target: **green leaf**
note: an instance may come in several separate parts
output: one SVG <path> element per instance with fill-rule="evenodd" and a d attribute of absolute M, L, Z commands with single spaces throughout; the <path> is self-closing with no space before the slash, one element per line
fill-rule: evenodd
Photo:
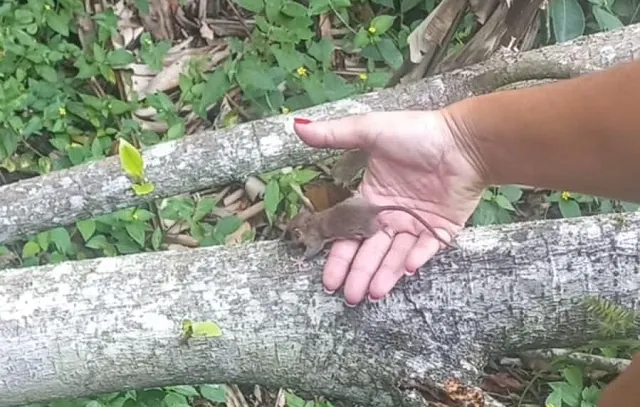
<path fill-rule="evenodd" d="M 137 9 L 142 16 L 145 16 L 149 14 L 150 10 L 149 4 L 149 0 L 134 0 L 134 4 Z"/>
<path fill-rule="evenodd" d="M 308 54 L 317 60 L 324 66 L 330 66 L 331 62 L 332 55 L 335 48 L 333 43 L 328 38 L 324 37 L 319 41 L 312 42 L 308 49 Z"/>
<path fill-rule="evenodd" d="M 122 66 L 127 65 L 135 61 L 133 54 L 124 48 L 120 48 L 115 50 L 108 53 L 107 58 L 107 62 L 112 66 Z"/>
<path fill-rule="evenodd" d="M 472 215 L 472 222 L 474 226 L 483 226 L 493 224 L 497 222 L 497 207 L 489 201 L 482 200 L 479 204 L 475 210 Z"/>
<path fill-rule="evenodd" d="M 388 38 L 383 38 L 376 44 L 380 53 L 387 64 L 394 69 L 398 69 L 402 65 L 403 61 L 403 56 L 396 46 L 392 39 Z"/>
<path fill-rule="evenodd" d="M 269 220 L 271 221 L 275 215 L 278 206 L 282 199 L 280 192 L 280 186 L 278 181 L 275 177 L 269 180 L 265 189 L 264 200 L 265 210 Z"/>
<path fill-rule="evenodd" d="M 137 184 L 133 184 L 132 187 L 133 190 L 136 195 L 146 195 L 152 193 L 155 189 L 154 185 L 152 183 L 144 182 L 146 183 Z"/>
<path fill-rule="evenodd" d="M 329 71 L 324 73 L 323 77 L 324 93 L 328 100 L 333 101 L 344 99 L 356 93 L 356 89 L 354 85 L 347 82 L 345 79 L 331 71 Z"/>
<path fill-rule="evenodd" d="M 252 12 L 257 14 L 261 13 L 264 9 L 265 5 L 263 0 L 232 0 L 241 7 Z"/>
<path fill-rule="evenodd" d="M 277 88 L 270 76 L 265 75 L 266 67 L 261 64 L 247 60 L 243 60 L 238 65 L 238 70 L 236 77 L 237 82 L 243 87 L 249 87 L 261 90 L 276 90 Z"/>
<path fill-rule="evenodd" d="M 32 12 L 24 7 L 20 7 L 15 10 L 14 17 L 16 21 L 23 24 L 27 24 L 31 22 L 31 20 L 32 22 L 34 17 Z"/>
<path fill-rule="evenodd" d="M 100 402 L 97 400 L 92 400 L 90 401 L 83 406 L 85 407 L 104 407 L 104 404 Z"/>
<path fill-rule="evenodd" d="M 270 48 L 280 67 L 287 71 L 293 71 L 302 66 L 305 65 L 304 59 L 304 55 L 297 51 L 292 45 L 290 46 L 286 45 L 274 44 Z"/>
<path fill-rule="evenodd" d="M 51 242 L 50 231 L 45 231 L 37 234 L 36 239 L 36 241 L 40 247 L 43 251 L 47 251 Z"/>
<path fill-rule="evenodd" d="M 126 140 L 120 137 L 119 142 L 119 155 L 121 166 L 125 172 L 136 179 L 144 179 L 144 169 L 142 156 L 138 150 Z"/>
<path fill-rule="evenodd" d="M 563 217 L 566 218 L 578 217 L 581 216 L 581 211 L 579 205 L 576 201 L 571 199 L 567 200 L 559 200 L 559 208 Z"/>
<path fill-rule="evenodd" d="M 201 102 L 203 110 L 214 104 L 218 103 L 231 86 L 231 84 L 225 72 L 222 68 L 218 68 L 208 77 L 204 86 L 202 98 Z"/>
<path fill-rule="evenodd" d="M 70 236 L 66 228 L 62 227 L 58 227 L 51 230 L 50 235 L 51 240 L 57 248 L 59 252 L 64 253 L 68 253 L 71 248 L 71 241 Z"/>
<path fill-rule="evenodd" d="M 579 407 L 580 395 L 582 388 L 578 388 L 573 386 L 566 382 L 552 382 L 548 384 L 552 388 L 554 392 L 559 394 L 562 401 L 572 407 Z M 558 407 L 561 407 L 561 404 L 558 404 Z"/>
<path fill-rule="evenodd" d="M 96 235 L 88 241 L 85 243 L 86 247 L 93 249 L 101 249 L 107 245 L 108 243 L 106 237 L 103 235 Z"/>
<path fill-rule="evenodd" d="M 211 321 L 205 321 L 201 322 L 192 322 L 193 336 L 196 337 L 217 337 L 222 335 L 220 327 L 215 323 Z"/>
<path fill-rule="evenodd" d="M 571 385 L 578 388 L 583 389 L 583 374 L 581 369 L 576 366 L 572 365 L 563 369 L 562 373 L 566 381 Z"/>
<path fill-rule="evenodd" d="M 318 15 L 324 13 L 325 13 L 331 10 L 331 8 L 330 4 L 331 4 L 330 0 L 311 0 L 309 3 L 309 15 Z M 340 7 L 335 4 L 334 3 L 334 7 Z"/>
<path fill-rule="evenodd" d="M 39 245 L 35 242 L 33 241 L 29 241 L 23 246 L 22 251 L 22 258 L 26 258 L 30 257 L 35 256 L 40 253 L 41 249 Z"/>
<path fill-rule="evenodd" d="M 282 13 L 291 17 L 295 17 L 306 16 L 308 12 L 307 8 L 301 4 L 293 1 L 289 1 L 283 5 L 281 11 Z"/>
<path fill-rule="evenodd" d="M 583 389 L 581 394 L 582 400 L 583 403 L 587 402 L 587 403 L 591 402 L 592 403 L 597 402 L 600 394 L 600 390 L 597 386 L 593 385 L 589 385 L 591 386 L 586 387 Z"/>
<path fill-rule="evenodd" d="M 65 37 L 69 36 L 69 29 L 70 19 L 66 17 L 68 15 L 55 12 L 47 12 L 46 15 L 46 21 L 48 26 L 53 30 L 57 32 L 61 35 Z"/>
<path fill-rule="evenodd" d="M 298 184 L 303 185 L 313 180 L 319 176 L 320 172 L 307 169 L 298 169 L 293 172 L 293 180 Z"/>
<path fill-rule="evenodd" d="M 216 203 L 212 198 L 203 198 L 198 201 L 194 212 L 192 218 L 193 221 L 197 222 L 203 219 L 207 215 L 211 212 L 211 210 L 215 207 Z"/>
<path fill-rule="evenodd" d="M 58 78 L 56 70 L 52 67 L 48 65 L 36 65 L 35 68 L 36 72 L 45 80 L 48 82 L 55 83 L 58 81 Z"/>
<path fill-rule="evenodd" d="M 552 0 L 549 5 L 553 29 L 557 42 L 563 42 L 568 41 L 583 35 L 585 27 L 585 16 L 582 8 L 577 0 Z"/>
<path fill-rule="evenodd" d="M 180 120 L 170 127 L 167 131 L 167 139 L 172 140 L 180 138 L 184 135 L 185 127 L 185 123 L 181 120 Z"/>
<path fill-rule="evenodd" d="M 128 222 L 125 227 L 128 234 L 134 241 L 140 245 L 140 247 L 144 247 L 145 237 L 145 232 L 146 224 L 141 221 Z"/>
<path fill-rule="evenodd" d="M 517 202 L 521 197 L 523 193 L 522 189 L 516 186 L 510 185 L 503 185 L 498 188 L 498 190 L 499 194 L 503 195 L 511 202 Z"/>
<path fill-rule="evenodd" d="M 109 107 L 111 112 L 115 115 L 119 115 L 128 111 L 131 109 L 131 105 L 129 103 L 116 99 L 115 99 L 110 102 Z"/>
<path fill-rule="evenodd" d="M 85 242 L 91 238 L 95 232 L 96 228 L 96 224 L 95 220 L 91 219 L 86 219 L 88 220 L 83 220 L 76 222 L 76 226 L 81 234 Z"/>
<path fill-rule="evenodd" d="M 242 220 L 235 215 L 232 215 L 221 218 L 216 224 L 213 232 L 215 237 L 218 242 L 222 243 L 226 237 L 237 230 L 242 224 Z"/>
<path fill-rule="evenodd" d="M 616 29 L 625 26 L 618 17 L 610 13 L 602 8 L 597 6 L 593 6 L 592 9 L 593 14 L 601 29 L 605 31 Z"/>
<path fill-rule="evenodd" d="M 511 203 L 505 196 L 501 195 L 496 195 L 494 199 L 497 204 L 501 207 L 507 210 L 511 211 L 515 211 L 515 209 Z"/>
<path fill-rule="evenodd" d="M 400 10 L 403 14 L 417 6 L 418 4 L 423 3 L 424 3 L 424 0 L 402 0 L 400 6 Z"/>
<path fill-rule="evenodd" d="M 562 407 L 562 398 L 561 393 L 557 392 L 551 392 L 547 397 L 545 401 L 545 407 Z"/>
<path fill-rule="evenodd" d="M 640 204 L 635 203 L 631 202 L 627 202 L 621 201 L 620 203 L 623 209 L 628 212 L 634 212 L 638 210 L 639 207 L 640 209 Z"/>
<path fill-rule="evenodd" d="M 151 239 L 151 243 L 154 250 L 159 250 L 162 243 L 163 235 L 163 233 L 161 228 L 155 228 L 152 234 Z"/>
<path fill-rule="evenodd" d="M 171 385 L 170 390 L 179 394 L 189 397 L 195 397 L 200 396 L 200 394 L 193 386 L 185 385 L 175 385 L 177 386 L 172 386 Z"/>
<path fill-rule="evenodd" d="M 206 384 L 200 386 L 200 392 L 203 397 L 212 402 L 217 403 L 226 403 L 226 396 L 225 387 L 218 385 L 212 385 Z"/>
<path fill-rule="evenodd" d="M 77 165 L 85 161 L 84 147 L 76 145 L 71 145 L 67 150 L 67 154 L 69 158 L 69 159 L 73 165 Z"/>
<path fill-rule="evenodd" d="M 370 24 L 370 26 L 375 28 L 375 35 L 379 36 L 383 34 L 391 28 L 395 19 L 395 16 L 387 15 L 380 15 L 373 18 Z"/>
<path fill-rule="evenodd" d="M 185 397 L 179 394 L 170 392 L 164 397 L 163 402 L 166 406 L 167 407 L 190 407 L 190 405 Z"/>
<path fill-rule="evenodd" d="M 354 38 L 354 42 L 353 46 L 356 48 L 363 48 L 369 44 L 370 42 L 370 38 L 367 31 L 363 28 L 361 27 L 356 34 Z"/>

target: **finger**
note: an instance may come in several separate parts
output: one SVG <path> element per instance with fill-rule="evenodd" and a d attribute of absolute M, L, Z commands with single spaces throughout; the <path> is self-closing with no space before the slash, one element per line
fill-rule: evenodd
<path fill-rule="evenodd" d="M 361 302 L 366 297 L 369 285 L 373 277 L 392 244 L 393 240 L 389 235 L 382 231 L 378 231 L 375 235 L 363 242 L 354 259 L 352 264 L 344 286 L 344 298 L 347 305 L 354 306 Z"/>
<path fill-rule="evenodd" d="M 369 296 L 372 301 L 376 301 L 386 296 L 397 283 L 405 274 L 407 270 L 405 269 L 404 264 L 407 254 L 418 240 L 416 236 L 406 233 L 401 233 L 396 236 L 390 249 L 372 280 L 369 286 Z"/>
<path fill-rule="evenodd" d="M 424 232 L 419 235 L 418 240 L 408 253 L 405 263 L 405 267 L 409 274 L 413 274 L 423 265 L 435 255 L 441 247 L 441 243 L 429 232 Z"/>
<path fill-rule="evenodd" d="M 353 259 L 357 252 L 360 246 L 360 242 L 353 240 L 336 241 L 332 244 L 323 273 L 323 285 L 326 292 L 331 294 L 341 287 L 347 275 Z"/>
<path fill-rule="evenodd" d="M 385 128 L 389 128 L 389 123 L 395 121 L 402 121 L 402 116 L 407 114 L 404 112 L 373 112 L 363 114 L 353 115 L 338 119 L 314 122 L 309 122 L 305 119 L 294 119 L 294 129 L 303 142 L 315 148 L 356 149 L 367 150 L 371 148 L 372 144 Z"/>

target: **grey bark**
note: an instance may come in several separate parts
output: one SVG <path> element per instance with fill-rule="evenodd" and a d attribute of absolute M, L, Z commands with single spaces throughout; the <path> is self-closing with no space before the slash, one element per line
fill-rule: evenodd
<path fill-rule="evenodd" d="M 167 142 L 145 149 L 143 153 L 148 179 L 156 186 L 153 194 L 141 197 L 132 193 L 130 183 L 120 168 L 117 156 L 43 176 L 0 187 L 0 245 L 34 233 L 135 205 L 147 200 L 175 195 L 243 180 L 249 174 L 272 170 L 283 166 L 307 163 L 340 153 L 336 151 L 312 149 L 302 144 L 294 134 L 291 126 L 292 118 L 288 116 L 278 116 L 242 124 L 230 129 L 218 131 L 206 131 L 180 140 Z M 520 54 L 500 54 L 481 64 L 427 78 L 418 82 L 314 107 L 295 113 L 296 116 L 324 119 L 374 111 L 402 109 L 432 109 L 524 79 L 559 78 L 581 74 L 633 59 L 640 50 L 640 24 L 602 34 L 587 36 L 572 42 L 548 47 Z"/>
<path fill-rule="evenodd" d="M 0 276 L 0 407 L 60 397 L 77 397 L 126 389 L 190 383 L 251 383 L 292 388 L 304 395 L 313 394 L 374 406 L 421 405 L 416 387 L 437 386 L 453 375 L 473 386 L 488 358 L 524 348 L 569 346 L 599 337 L 596 325 L 579 302 L 586 296 L 598 295 L 634 309 L 639 289 L 640 213 L 632 213 L 465 229 L 456 240 L 462 249 L 440 253 L 414 276 L 402 281 L 384 301 L 346 308 L 340 295 L 326 296 L 321 287 L 321 271 L 325 259 L 321 256 L 302 268 L 290 260 L 295 254 L 280 241 L 260 242 L 232 247 L 217 246 L 189 251 L 139 254 L 4 271 Z M 222 337 L 191 340 L 188 347 L 179 345 L 181 319 L 217 321 L 222 330 Z"/>

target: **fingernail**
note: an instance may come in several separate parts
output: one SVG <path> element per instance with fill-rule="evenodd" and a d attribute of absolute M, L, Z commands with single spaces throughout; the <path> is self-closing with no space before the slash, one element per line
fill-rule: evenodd
<path fill-rule="evenodd" d="M 325 293 L 331 295 L 335 293 L 335 290 L 331 290 L 327 288 L 324 286 L 323 285 L 323 289 Z"/>
<path fill-rule="evenodd" d="M 416 269 L 412 269 L 414 270 L 405 270 L 405 273 L 403 273 L 407 276 L 411 276 L 415 274 L 416 273 Z"/>
<path fill-rule="evenodd" d="M 369 302 L 374 303 L 378 302 L 382 298 L 373 297 L 370 293 L 367 297 Z"/>
<path fill-rule="evenodd" d="M 311 120 L 303 118 L 294 118 L 294 123 L 299 124 L 307 124 L 311 123 Z"/>
<path fill-rule="evenodd" d="M 344 301 L 344 302 L 347 307 L 353 308 L 358 304 L 353 304 L 349 303 L 345 298 Z"/>

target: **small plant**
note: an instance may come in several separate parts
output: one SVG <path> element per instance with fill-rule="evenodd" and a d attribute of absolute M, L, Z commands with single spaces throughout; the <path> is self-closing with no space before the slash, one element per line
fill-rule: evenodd
<path fill-rule="evenodd" d="M 519 187 L 508 185 L 490 188 L 485 191 L 479 204 L 471 218 L 473 225 L 503 224 L 512 222 L 512 213 L 516 212 L 514 204 L 518 202 L 522 196 L 523 192 Z"/>
<path fill-rule="evenodd" d="M 552 391 L 545 400 L 545 407 L 596 407 L 601 388 L 593 385 L 585 386 L 584 379 L 584 375 L 582 369 L 576 366 L 572 365 L 561 370 L 564 381 L 551 382 L 547 384 L 551 387 Z"/>

